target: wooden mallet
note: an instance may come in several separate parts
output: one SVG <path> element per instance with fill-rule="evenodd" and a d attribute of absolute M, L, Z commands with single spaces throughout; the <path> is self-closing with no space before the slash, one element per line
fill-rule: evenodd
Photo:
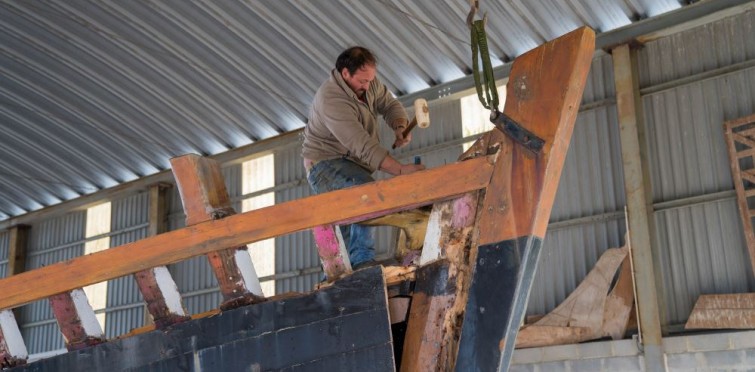
<path fill-rule="evenodd" d="M 413 105 L 414 109 L 414 117 L 407 127 L 403 132 L 404 139 L 411 131 L 416 125 L 423 129 L 429 127 L 430 123 L 430 119 L 428 105 L 426 100 L 422 98 L 419 98 L 415 100 Z M 395 143 L 392 148 L 394 149 L 396 148 Z"/>

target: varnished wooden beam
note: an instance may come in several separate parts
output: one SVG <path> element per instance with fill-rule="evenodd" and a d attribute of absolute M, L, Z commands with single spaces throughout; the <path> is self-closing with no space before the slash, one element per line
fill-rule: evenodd
<path fill-rule="evenodd" d="M 448 199 L 470 191 L 482 189 L 488 184 L 493 167 L 493 158 L 482 157 L 355 187 L 317 195 L 211 221 L 204 222 L 189 227 L 55 264 L 0 280 L 0 309 L 13 308 L 58 293 L 127 275 L 152 267 L 174 263 L 202 254 L 311 228 L 318 225 L 355 222 Z M 36 283 L 33 287 L 26 283 Z"/>

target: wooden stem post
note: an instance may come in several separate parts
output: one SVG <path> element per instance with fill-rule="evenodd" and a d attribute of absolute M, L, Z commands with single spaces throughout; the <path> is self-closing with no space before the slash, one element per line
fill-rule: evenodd
<path fill-rule="evenodd" d="M 543 147 L 536 153 L 497 130 L 492 131 L 487 141 L 489 148 L 498 146 L 498 156 L 490 183 L 486 189 L 478 223 L 479 235 L 478 248 L 471 253 L 474 264 L 455 365 L 457 371 L 494 371 L 508 368 L 514 349 L 517 333 L 525 312 L 547 225 L 594 51 L 595 34 L 590 28 L 583 27 L 521 55 L 514 62 L 509 78 L 504 113 L 521 127 L 544 141 Z"/>

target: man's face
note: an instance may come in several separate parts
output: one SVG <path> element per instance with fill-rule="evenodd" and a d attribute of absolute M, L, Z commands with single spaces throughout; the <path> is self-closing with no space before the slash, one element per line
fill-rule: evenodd
<path fill-rule="evenodd" d="M 373 65 L 366 65 L 356 71 L 353 75 L 349 73 L 348 69 L 344 68 L 341 72 L 344 80 L 348 85 L 356 94 L 358 97 L 362 97 L 368 88 L 370 83 L 374 80 L 376 73 L 376 67 Z"/>

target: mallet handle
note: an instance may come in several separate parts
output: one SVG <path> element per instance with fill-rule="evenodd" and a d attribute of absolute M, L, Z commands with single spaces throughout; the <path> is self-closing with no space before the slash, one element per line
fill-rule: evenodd
<path fill-rule="evenodd" d="M 417 120 L 416 115 L 409 124 L 407 128 L 404 130 L 402 134 L 404 138 L 406 137 L 417 124 Z M 392 149 L 395 149 L 396 148 L 395 143 L 392 147 Z"/>

